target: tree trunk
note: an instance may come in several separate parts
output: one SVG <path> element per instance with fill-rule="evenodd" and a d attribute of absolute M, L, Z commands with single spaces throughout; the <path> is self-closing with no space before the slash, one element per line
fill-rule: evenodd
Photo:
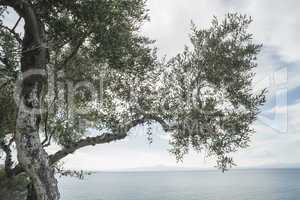
<path fill-rule="evenodd" d="M 32 182 L 28 185 L 27 189 L 28 193 L 27 194 L 27 200 L 37 200 L 36 191 L 35 191 L 33 183 Z"/>
<path fill-rule="evenodd" d="M 57 182 L 54 175 L 54 171 L 49 164 L 49 160 L 48 155 L 42 146 L 39 135 L 39 129 L 41 114 L 41 102 L 43 98 L 42 91 L 45 86 L 46 78 L 45 70 L 46 68 L 48 51 L 45 44 L 45 40 L 44 27 L 38 18 L 35 11 L 31 6 L 31 4 L 23 0 L 21 1 L 15 0 L 17 1 L 10 1 L 12 5 L 11 6 L 24 18 L 25 24 L 23 44 L 23 49 L 21 61 L 21 70 L 23 74 L 23 77 L 19 93 L 20 102 L 19 100 L 18 114 L 16 128 L 16 135 L 15 139 L 18 155 L 18 161 L 30 178 L 34 189 L 34 195 L 37 200 L 58 200 L 60 195 L 58 191 Z M 34 199 L 33 195 L 31 198 Z"/>

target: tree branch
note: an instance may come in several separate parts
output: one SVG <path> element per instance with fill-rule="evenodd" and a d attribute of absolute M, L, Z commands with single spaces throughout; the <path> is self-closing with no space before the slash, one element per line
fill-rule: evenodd
<path fill-rule="evenodd" d="M 5 26 L 2 24 L 0 24 L 0 28 L 5 30 L 11 33 L 15 38 L 18 42 L 19 43 L 21 44 L 22 42 L 23 41 L 18 33 L 13 30 L 15 29 L 10 29 L 10 28 Z"/>
<path fill-rule="evenodd" d="M 47 106 L 47 110 L 45 114 L 44 124 L 44 128 L 45 138 L 41 143 L 43 146 L 44 148 L 44 146 L 48 140 L 49 139 L 48 132 L 48 119 L 49 115 L 48 104 Z"/>
<path fill-rule="evenodd" d="M 94 146 L 100 144 L 104 144 L 116 141 L 121 140 L 127 137 L 129 131 L 133 128 L 140 124 L 144 124 L 148 121 L 154 121 L 160 124 L 164 130 L 164 131 L 168 132 L 174 130 L 176 126 L 171 126 L 166 123 L 162 118 L 153 114 L 144 114 L 144 117 L 140 119 L 134 120 L 131 122 L 122 126 L 120 126 L 111 133 L 102 134 L 102 135 L 95 137 L 89 137 L 78 141 L 78 142 L 71 144 L 68 146 L 52 155 L 49 156 L 49 161 L 50 165 L 53 165 L 63 158 L 73 153 L 79 149 L 85 147 L 90 146 Z M 13 174 L 18 174 L 22 172 L 23 170 L 20 165 L 17 165 L 13 170 Z"/>
<path fill-rule="evenodd" d="M 71 52 L 63 62 L 59 64 L 58 68 L 57 66 L 57 71 L 61 70 L 76 56 L 80 48 L 86 39 L 86 37 L 91 33 L 89 32 L 88 32 L 77 41 L 74 47 Z"/>
<path fill-rule="evenodd" d="M 84 147 L 89 146 L 94 146 L 98 144 L 103 144 L 108 143 L 119 140 L 123 139 L 128 135 L 126 134 L 103 134 L 103 135 L 95 137 L 83 139 L 70 146 L 59 151 L 53 155 L 52 154 L 49 158 L 50 162 L 52 165 L 68 155 L 73 153 L 77 150 Z"/>
<path fill-rule="evenodd" d="M 176 130 L 176 126 L 174 125 L 172 126 L 168 124 L 165 120 L 157 115 L 153 114 L 144 114 L 145 118 L 145 119 L 149 120 L 154 121 L 160 124 L 165 132 L 169 132 L 174 130 L 175 128 Z"/>
<path fill-rule="evenodd" d="M 43 144 L 43 146 L 44 148 L 50 146 L 51 145 L 51 141 L 53 136 L 53 132 L 52 131 L 49 137 L 48 142 Z"/>
<path fill-rule="evenodd" d="M 102 144 L 109 143 L 115 141 L 124 139 L 126 137 L 129 130 L 137 125 L 145 123 L 145 118 L 135 120 L 128 124 L 123 126 L 118 127 L 113 133 L 105 133 L 100 136 L 94 137 L 89 137 L 78 141 L 78 142 L 71 144 L 63 149 L 50 156 L 49 155 L 50 164 L 52 165 L 68 155 L 73 153 L 77 150 L 84 147 L 89 146 L 94 146 L 98 144 Z"/>
<path fill-rule="evenodd" d="M 12 31 L 16 31 L 15 30 L 22 18 L 23 17 L 19 17 L 19 18 L 12 29 Z"/>
<path fill-rule="evenodd" d="M 53 155 L 50 156 L 50 163 L 51 165 L 57 162 L 68 155 L 73 153 L 77 150 L 84 147 L 89 146 L 94 146 L 98 144 L 102 144 L 109 143 L 115 141 L 124 139 L 127 135 L 131 128 L 133 128 L 140 124 L 142 124 L 148 121 L 154 121 L 160 124 L 164 130 L 164 131 L 168 132 L 173 130 L 175 128 L 170 126 L 163 120 L 163 119 L 157 116 L 149 114 L 148 114 L 143 117 L 143 118 L 135 120 L 128 124 L 127 125 L 118 127 L 118 130 L 114 131 L 114 133 L 107 133 L 100 136 L 94 137 L 90 137 L 80 140 L 77 142 L 59 151 Z"/>

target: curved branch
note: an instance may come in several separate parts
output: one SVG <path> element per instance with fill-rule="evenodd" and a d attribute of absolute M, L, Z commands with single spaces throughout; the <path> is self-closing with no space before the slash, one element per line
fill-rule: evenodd
<path fill-rule="evenodd" d="M 19 15 L 22 18 L 24 18 L 25 24 L 25 32 L 30 32 L 32 39 L 31 37 L 32 42 L 36 43 L 38 45 L 43 45 L 41 40 L 40 33 L 40 28 L 38 23 L 34 23 L 36 22 L 36 17 L 32 8 L 29 2 L 22 0 L 0 0 L 0 6 L 9 6 L 13 8 Z M 12 31 L 14 30 L 12 30 L 8 28 L 8 30 Z"/>
<path fill-rule="evenodd" d="M 115 141 L 124 139 L 127 135 L 127 130 L 125 134 L 125 132 L 117 134 L 104 134 L 100 136 L 94 137 L 90 137 L 80 140 L 77 142 L 59 151 L 54 154 L 49 156 L 49 164 L 52 165 L 53 165 L 63 158 L 73 153 L 77 150 L 84 147 L 90 146 L 94 146 L 98 144 L 102 144 L 109 143 Z M 16 175 L 21 173 L 24 171 L 22 167 L 19 165 L 17 165 L 12 171 L 13 174 Z"/>
<path fill-rule="evenodd" d="M 54 164 L 60 160 L 68 155 L 73 153 L 77 150 L 84 147 L 89 146 L 94 146 L 98 144 L 103 144 L 108 143 L 119 140 L 123 139 L 128 135 L 123 133 L 124 134 L 119 133 L 121 134 L 104 134 L 100 136 L 94 137 L 83 139 L 66 148 L 63 149 L 54 154 L 49 157 L 50 163 L 51 164 L 53 165 Z"/>
<path fill-rule="evenodd" d="M 91 31 L 87 31 L 81 38 L 79 38 L 75 45 L 68 56 L 59 64 L 58 65 L 56 70 L 59 71 L 63 69 L 66 65 L 68 65 L 71 60 L 75 58 L 75 57 L 78 53 L 80 49 L 89 35 L 90 35 Z"/>
<path fill-rule="evenodd" d="M 169 125 L 163 118 L 158 116 L 159 115 L 151 114 L 144 114 L 145 118 L 146 119 L 152 121 L 154 121 L 160 124 L 165 132 L 169 132 L 174 130 L 175 128 L 176 130 L 176 126 L 174 125 Z"/>
<path fill-rule="evenodd" d="M 119 127 L 112 133 L 108 133 L 95 137 L 89 137 L 78 141 L 59 151 L 54 154 L 49 156 L 49 161 L 50 165 L 53 165 L 65 157 L 84 147 L 90 146 L 94 146 L 100 144 L 104 144 L 116 141 L 121 140 L 127 137 L 128 133 L 130 130 L 138 125 L 146 123 L 148 121 L 154 121 L 160 124 L 164 130 L 164 131 L 168 132 L 174 130 L 176 126 L 171 126 L 166 123 L 164 119 L 160 117 L 153 114 L 144 114 L 144 117 L 133 121 L 129 123 Z M 17 165 L 13 170 L 14 174 L 18 174 L 22 172 L 23 170 L 20 165 Z"/>
<path fill-rule="evenodd" d="M 131 122 L 123 126 L 118 127 L 113 133 L 105 133 L 100 136 L 94 137 L 89 137 L 78 141 L 78 142 L 71 144 L 63 149 L 50 156 L 49 155 L 50 164 L 52 165 L 68 155 L 73 153 L 77 150 L 84 147 L 90 146 L 94 146 L 98 144 L 102 144 L 109 143 L 115 141 L 124 139 L 127 135 L 128 131 L 132 128 L 140 124 L 142 124 L 146 122 L 146 118 L 141 118 L 143 119 L 138 119 Z"/>
<path fill-rule="evenodd" d="M 16 26 L 17 26 L 24 15 L 23 9 L 22 9 L 24 2 L 21 0 L 0 0 L 0 6 L 9 6 L 13 8 L 20 16 L 18 20 L 13 28 L 14 29 L 11 29 L 1 24 L 0 27 L 0 28 L 4 29 L 8 31 L 13 35 L 14 35 L 15 39 L 21 44 L 23 41 L 18 33 L 15 32 L 15 30 Z"/>
<path fill-rule="evenodd" d="M 109 143 L 115 141 L 124 139 L 131 128 L 133 128 L 140 124 L 142 124 L 148 121 L 154 121 L 160 124 L 164 130 L 164 131 L 168 132 L 173 130 L 175 128 L 170 126 L 163 120 L 163 119 L 158 116 L 153 115 L 149 114 L 145 114 L 143 118 L 135 120 L 128 124 L 124 126 L 119 127 L 118 130 L 114 131 L 114 133 L 107 133 L 100 136 L 94 137 L 90 137 L 80 140 L 76 143 L 72 144 L 65 148 L 50 156 L 50 164 L 52 165 L 68 155 L 73 153 L 77 150 L 84 147 L 89 146 L 94 146 L 98 144 L 102 144 Z"/>

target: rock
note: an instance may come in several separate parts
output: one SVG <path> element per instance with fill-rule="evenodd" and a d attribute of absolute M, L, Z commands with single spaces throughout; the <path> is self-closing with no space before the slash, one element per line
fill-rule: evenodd
<path fill-rule="evenodd" d="M 27 187 L 29 183 L 29 179 L 23 174 L 21 174 L 17 176 L 12 178 L 8 178 L 6 177 L 4 172 L 0 169 L 0 199 L 3 200 L 26 200 L 27 194 Z"/>

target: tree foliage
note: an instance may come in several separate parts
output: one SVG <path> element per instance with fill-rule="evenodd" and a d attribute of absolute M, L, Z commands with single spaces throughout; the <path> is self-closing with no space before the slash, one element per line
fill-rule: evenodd
<path fill-rule="evenodd" d="M 48 52 L 47 76 L 49 81 L 43 92 L 43 110 L 39 126 L 42 146 L 46 147 L 55 142 L 63 148 L 55 154 L 49 156 L 50 163 L 54 164 L 69 154 L 84 146 L 101 144 L 123 139 L 129 134 L 130 129 L 140 125 L 160 124 L 163 130 L 171 134 L 170 144 L 172 147 L 171 151 L 179 161 L 192 149 L 199 152 L 206 151 L 208 155 L 216 158 L 218 167 L 225 169 L 233 165 L 231 153 L 248 146 L 253 130 L 251 126 L 259 112 L 259 106 L 265 102 L 264 91 L 258 94 L 253 91 L 252 80 L 254 76 L 253 69 L 257 66 L 256 57 L 262 46 L 253 42 L 252 35 L 248 33 L 248 27 L 252 20 L 247 16 L 236 14 L 228 14 L 221 22 L 217 18 L 213 19 L 209 28 L 203 30 L 192 25 L 191 46 L 167 62 L 158 59 L 152 40 L 139 34 L 139 28 L 148 18 L 144 0 L 119 1 L 115 0 L 30 0 L 30 4 L 33 8 L 38 19 L 45 29 Z M 22 49 L 22 35 L 10 27 L 6 27 L 4 18 L 9 10 L 6 6 L 1 6 L 0 51 L 0 102 L 0 139 L 6 142 L 4 138 L 15 134 L 16 112 L 17 106 L 13 94 L 13 89 L 21 72 L 20 60 Z M 4 5 L 9 0 L 1 0 L 0 5 Z M 15 169 L 23 171 L 18 165 Z"/>

